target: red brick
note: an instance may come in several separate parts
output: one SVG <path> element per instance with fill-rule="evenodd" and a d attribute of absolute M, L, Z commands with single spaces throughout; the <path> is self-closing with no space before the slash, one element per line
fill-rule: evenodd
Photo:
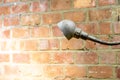
<path fill-rule="evenodd" d="M 62 39 L 61 44 L 62 49 L 82 49 L 83 48 L 83 44 L 82 40 L 73 38 L 72 39 L 68 41 L 67 39 Z"/>
<path fill-rule="evenodd" d="M 0 68 L 1 72 L 0 70 L 0 75 L 3 75 L 4 73 L 4 65 L 1 65 Z M 0 78 L 2 80 L 1 77 Z M 3 80 L 4 80 L 4 79 L 3 78 Z"/>
<path fill-rule="evenodd" d="M 2 3 L 2 0 L 0 0 L 0 3 Z"/>
<path fill-rule="evenodd" d="M 53 26 L 52 29 L 52 35 L 56 37 L 64 36 L 63 35 L 63 34 L 61 30 L 56 26 Z"/>
<path fill-rule="evenodd" d="M 49 45 L 50 49 L 59 49 L 60 47 L 60 41 L 57 39 L 49 39 Z"/>
<path fill-rule="evenodd" d="M 106 5 L 115 4 L 116 1 L 114 0 L 97 0 L 99 1 L 99 5 L 102 6 Z"/>
<path fill-rule="evenodd" d="M 64 19 L 73 20 L 71 21 L 77 22 L 81 22 L 85 20 L 85 12 L 81 11 L 79 12 L 65 12 L 64 15 Z"/>
<path fill-rule="evenodd" d="M 55 49 L 59 49 L 60 43 L 57 39 L 48 39 L 50 40 L 46 39 L 41 39 L 39 45 L 40 50 L 44 50 Z"/>
<path fill-rule="evenodd" d="M 51 10 L 59 10 L 70 9 L 71 5 L 71 1 L 69 0 L 63 0 L 65 1 L 61 0 L 52 0 L 51 3 Z"/>
<path fill-rule="evenodd" d="M 4 67 L 4 71 L 6 75 L 17 75 L 19 71 L 18 72 L 18 67 L 14 65 L 5 65 Z"/>
<path fill-rule="evenodd" d="M 54 53 L 53 59 L 53 63 L 73 63 L 73 54 L 71 53 L 66 53 L 62 52 L 64 53 Z"/>
<path fill-rule="evenodd" d="M 51 60 L 49 59 L 51 58 L 49 53 L 44 52 L 40 53 L 42 52 L 36 52 L 38 53 L 33 53 L 32 56 L 32 63 L 39 63 L 37 64 L 42 63 L 44 64 L 45 63 L 50 63 Z"/>
<path fill-rule="evenodd" d="M 63 68 L 62 66 L 54 65 L 50 65 L 48 66 L 44 66 L 44 70 L 43 68 L 45 77 L 52 77 L 63 76 L 64 75 Z"/>
<path fill-rule="evenodd" d="M 76 62 L 82 64 L 94 64 L 98 63 L 98 57 L 97 53 L 93 52 L 80 52 L 82 53 L 77 53 L 76 56 Z"/>
<path fill-rule="evenodd" d="M 120 36 L 118 35 L 115 36 L 115 34 L 112 40 L 112 42 L 120 42 Z M 120 47 L 120 45 L 116 45 L 112 46 L 112 49 L 119 49 Z"/>
<path fill-rule="evenodd" d="M 1 50 L 6 51 L 12 51 L 19 50 L 19 44 L 18 39 L 17 41 L 15 40 L 6 39 L 8 40 L 1 41 Z"/>
<path fill-rule="evenodd" d="M 10 30 L 4 30 L 6 31 L 1 31 L 1 36 L 0 37 L 3 38 L 10 38 Z"/>
<path fill-rule="evenodd" d="M 38 49 L 38 40 L 24 40 L 22 44 L 23 44 L 24 48 L 24 50 L 31 51 L 39 50 Z"/>
<path fill-rule="evenodd" d="M 78 27 L 81 28 L 81 29 L 89 34 L 98 34 L 99 33 L 98 29 L 98 25 L 95 23 L 89 23 L 87 24 L 78 24 Z"/>
<path fill-rule="evenodd" d="M 12 31 L 12 38 L 25 38 L 29 37 L 29 30 L 25 28 L 13 28 Z"/>
<path fill-rule="evenodd" d="M 95 0 L 74 0 L 73 4 L 74 2 L 74 8 L 82 8 L 93 7 L 97 4 L 95 4 Z"/>
<path fill-rule="evenodd" d="M 16 63 L 30 63 L 30 58 L 29 54 L 13 54 L 13 62 Z"/>
<path fill-rule="evenodd" d="M 10 7 L 8 6 L 1 6 L 0 9 L 0 15 L 3 15 L 1 14 L 6 15 L 12 13 L 10 11 Z"/>
<path fill-rule="evenodd" d="M 25 41 L 24 40 L 20 40 L 19 43 L 19 50 L 21 50 L 21 51 L 25 50 Z"/>
<path fill-rule="evenodd" d="M 0 63 L 3 62 L 9 62 L 9 57 L 10 59 L 9 54 L 0 54 Z"/>
<path fill-rule="evenodd" d="M 2 16 L 0 19 L 0 29 L 2 27 L 3 21 Z"/>
<path fill-rule="evenodd" d="M 85 44 L 85 48 L 88 49 L 96 49 L 96 42 L 95 42 L 88 40 L 89 41 L 86 40 Z"/>
<path fill-rule="evenodd" d="M 8 16 L 10 17 L 5 17 L 4 20 L 4 26 L 14 26 L 19 25 L 19 20 L 18 16 L 13 16 L 15 17 L 11 16 Z"/>
<path fill-rule="evenodd" d="M 108 49 L 110 47 L 108 45 L 104 45 L 97 43 L 96 45 L 97 49 Z M 109 41 L 110 43 L 109 36 L 101 36 L 97 38 L 103 41 L 107 41 L 108 42 Z"/>
<path fill-rule="evenodd" d="M 119 78 L 120 78 L 120 68 L 118 66 L 116 69 L 116 77 Z"/>
<path fill-rule="evenodd" d="M 65 69 L 65 75 L 67 76 L 74 77 L 75 79 L 75 77 L 79 78 L 87 76 L 86 75 L 86 68 L 82 66 L 76 66 L 72 65 L 74 66 L 66 66 Z"/>
<path fill-rule="evenodd" d="M 40 0 L 40 2 L 33 2 L 31 5 L 33 13 L 34 12 L 40 12 L 47 11 L 48 7 L 48 0 Z"/>
<path fill-rule="evenodd" d="M 118 22 L 116 22 L 112 25 L 114 25 L 114 32 L 115 34 L 119 34 L 120 32 L 120 23 Z"/>
<path fill-rule="evenodd" d="M 120 64 L 120 53 L 118 53 L 117 56 L 117 63 Z M 119 46 L 119 48 L 120 48 L 120 47 Z"/>
<path fill-rule="evenodd" d="M 0 50 L 5 51 L 3 50 L 8 50 L 8 46 L 7 48 L 8 44 L 7 46 L 7 41 L 0 41 L 1 47 L 1 49 Z"/>
<path fill-rule="evenodd" d="M 39 45 L 39 49 L 42 50 L 49 50 L 50 49 L 49 44 L 49 40 L 45 39 L 41 39 L 43 40 L 40 40 Z"/>
<path fill-rule="evenodd" d="M 21 25 L 28 25 L 26 26 L 30 25 L 28 26 L 35 25 L 39 25 L 41 21 L 40 19 L 40 15 L 38 14 L 31 14 L 27 15 L 22 15 L 21 18 Z"/>
<path fill-rule="evenodd" d="M 50 32 L 48 27 L 35 27 L 31 29 L 31 33 L 32 37 L 37 37 L 35 38 L 44 37 L 49 37 L 50 36 Z"/>
<path fill-rule="evenodd" d="M 113 72 L 112 67 L 108 66 L 90 66 L 88 69 L 88 73 L 89 77 L 94 78 L 112 78 L 113 74 Z"/>
<path fill-rule="evenodd" d="M 17 80 L 27 80 L 25 79 L 32 80 L 39 80 L 40 78 L 39 76 L 38 79 L 34 77 L 34 78 L 31 76 L 38 76 L 42 75 L 43 71 L 43 69 L 41 65 L 32 64 L 28 65 L 29 64 L 25 65 L 27 64 L 23 65 L 19 65 L 18 68 L 19 72 L 17 76 L 14 78 Z M 23 76 L 24 77 L 19 77 L 19 75 Z M 25 77 L 28 75 L 29 75 L 29 77 Z"/>
<path fill-rule="evenodd" d="M 116 62 L 116 54 L 112 52 L 100 52 L 99 55 L 100 59 L 100 63 L 103 64 L 115 64 Z"/>
<path fill-rule="evenodd" d="M 89 14 L 90 20 L 90 21 L 99 20 L 104 20 L 112 18 L 111 17 L 111 13 L 110 9 L 100 9 L 98 10 L 90 10 Z"/>
<path fill-rule="evenodd" d="M 12 13 L 22 13 L 30 11 L 29 10 L 29 5 L 27 4 L 18 4 L 14 6 L 12 6 Z"/>
<path fill-rule="evenodd" d="M 100 34 L 111 34 L 112 32 L 111 28 L 110 27 L 110 23 L 108 22 L 103 22 L 99 24 L 100 30 Z"/>
<path fill-rule="evenodd" d="M 4 3 L 11 2 L 16 2 L 20 0 L 4 0 Z"/>
<path fill-rule="evenodd" d="M 62 17 L 61 18 L 61 14 L 57 13 L 50 13 L 48 14 L 43 14 L 42 16 L 43 24 L 53 24 L 58 22 L 61 21 Z"/>

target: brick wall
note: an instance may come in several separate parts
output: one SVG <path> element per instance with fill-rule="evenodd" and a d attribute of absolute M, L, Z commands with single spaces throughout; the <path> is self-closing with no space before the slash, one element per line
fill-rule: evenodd
<path fill-rule="evenodd" d="M 79 39 L 74 39 L 74 38 L 69 41 L 65 38 L 61 31 L 58 28 L 56 24 L 57 23 L 62 20 L 65 19 L 73 20 L 76 24 L 79 27 L 90 34 L 95 36 L 103 40 L 110 41 L 120 41 L 120 24 L 118 20 L 118 15 L 120 15 L 120 0 L 0 0 L 0 80 L 99 80 L 120 80 L 120 46 L 107 46 L 96 43 L 90 41 L 86 41 Z"/>

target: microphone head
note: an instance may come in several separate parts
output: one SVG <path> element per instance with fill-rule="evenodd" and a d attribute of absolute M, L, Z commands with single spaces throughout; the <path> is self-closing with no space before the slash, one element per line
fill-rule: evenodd
<path fill-rule="evenodd" d="M 74 35 L 74 33 L 76 26 L 74 22 L 70 20 L 63 20 L 61 21 L 57 24 L 57 25 L 63 33 L 68 40 L 70 40 Z"/>

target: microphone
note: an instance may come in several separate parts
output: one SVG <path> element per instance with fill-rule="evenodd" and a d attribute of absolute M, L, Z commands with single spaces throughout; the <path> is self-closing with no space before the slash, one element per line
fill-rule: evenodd
<path fill-rule="evenodd" d="M 99 39 L 95 38 L 97 37 L 92 36 L 87 33 L 83 31 L 79 28 L 77 28 L 74 22 L 70 20 L 64 20 L 60 21 L 57 25 L 59 28 L 63 33 L 65 37 L 69 40 L 74 37 L 75 38 L 79 39 L 80 38 L 84 40 L 90 40 L 104 45 L 108 45 L 112 46 L 115 45 L 119 45 L 120 43 L 120 42 L 109 42 L 103 41 Z"/>

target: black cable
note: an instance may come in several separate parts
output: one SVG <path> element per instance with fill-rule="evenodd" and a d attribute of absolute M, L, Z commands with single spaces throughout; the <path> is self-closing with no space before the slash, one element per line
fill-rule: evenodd
<path fill-rule="evenodd" d="M 103 41 L 99 39 L 97 39 L 97 38 L 90 35 L 88 35 L 87 39 L 101 44 L 106 45 L 110 45 L 111 46 L 116 45 L 120 45 L 120 42 L 109 42 Z"/>
<path fill-rule="evenodd" d="M 74 22 L 69 20 L 64 20 L 60 22 L 59 21 L 58 26 L 63 33 L 64 33 L 65 37 L 69 40 L 73 37 L 79 39 L 80 38 L 85 40 L 89 40 L 105 45 L 110 45 L 111 46 L 116 45 L 120 45 L 120 42 L 109 42 L 103 41 L 99 39 L 96 38 L 96 37 L 89 35 L 87 35 L 89 34 L 83 31 L 79 28 L 77 28 Z"/>

